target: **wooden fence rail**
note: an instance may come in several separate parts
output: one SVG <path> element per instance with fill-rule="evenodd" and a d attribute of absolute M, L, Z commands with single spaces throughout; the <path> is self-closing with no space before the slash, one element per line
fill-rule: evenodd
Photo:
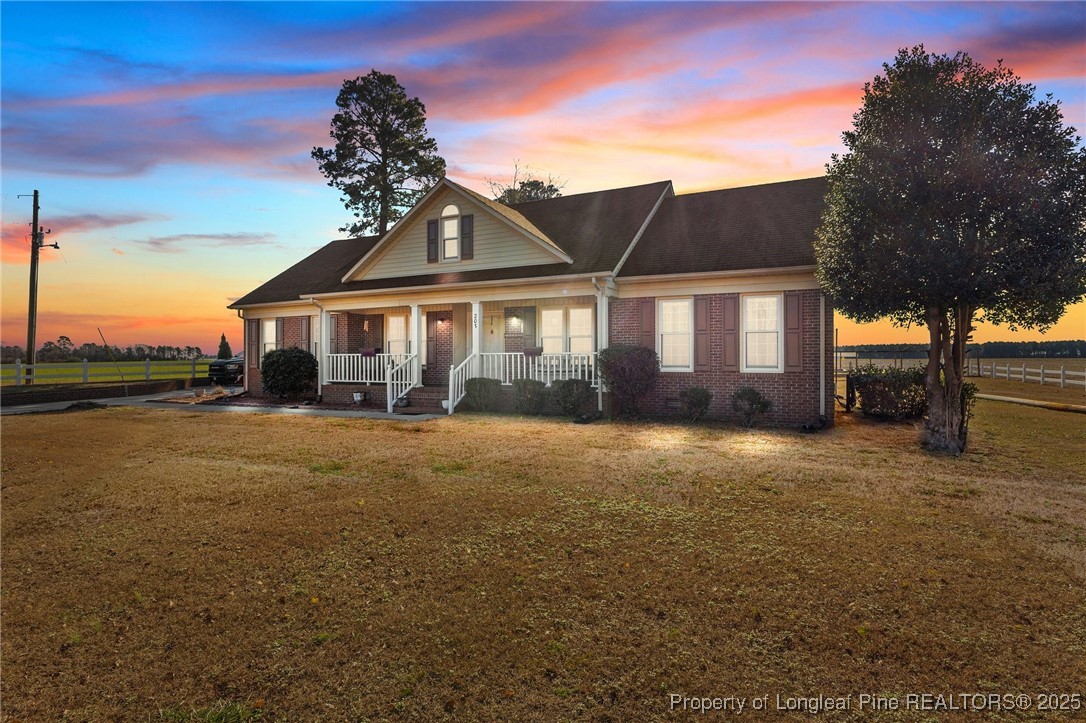
<path fill-rule="evenodd" d="M 1042 364 L 1038 367 L 1029 367 L 1024 364 L 1014 365 L 1007 363 L 987 363 L 980 360 L 970 360 L 967 370 L 969 374 L 982 377 L 999 378 L 1027 383 L 1034 383 L 1056 385 L 1065 388 L 1069 386 L 1086 387 L 1086 371 L 1067 370 L 1063 364 L 1059 366 Z"/>
<path fill-rule="evenodd" d="M 1058 385 L 1064 388 L 1071 387 L 1086 387 L 1086 370 L 1068 370 L 1065 365 L 1042 364 L 1038 367 L 1027 366 L 1024 362 L 1019 364 L 988 362 L 978 359 L 967 359 L 965 371 L 967 376 L 985 377 L 1045 385 Z M 873 363 L 879 366 L 901 368 L 917 368 L 926 367 L 927 359 L 869 359 L 859 360 L 852 358 L 842 359 L 837 371 L 837 375 L 843 375 L 860 366 Z"/>
<path fill-rule="evenodd" d="M 139 362 L 120 362 L 116 364 L 92 363 L 85 359 L 80 363 L 72 363 L 61 365 L 54 363 L 29 365 L 17 360 L 11 367 L 14 373 L 13 384 L 18 385 L 37 383 L 87 383 L 96 379 L 105 379 L 116 380 L 120 377 L 127 381 L 160 379 L 197 378 L 197 364 L 202 361 L 205 365 L 208 360 L 173 361 L 153 362 L 149 359 Z"/>

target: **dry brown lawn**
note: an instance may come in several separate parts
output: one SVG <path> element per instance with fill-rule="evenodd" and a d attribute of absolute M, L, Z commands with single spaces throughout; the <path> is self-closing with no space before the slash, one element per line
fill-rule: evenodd
<path fill-rule="evenodd" d="M 179 720 L 221 712 L 275 720 L 648 720 L 676 718 L 667 696 L 789 696 L 974 692 L 1082 693 L 1086 682 L 1086 416 L 981 401 L 973 427 L 970 452 L 958 460 L 920 452 L 915 428 L 840 416 L 838 428 L 820 435 L 656 424 L 592 424 L 465 414 L 419 423 L 122 409 L 4 418 L 2 433 L 2 697 L 4 720 Z"/>

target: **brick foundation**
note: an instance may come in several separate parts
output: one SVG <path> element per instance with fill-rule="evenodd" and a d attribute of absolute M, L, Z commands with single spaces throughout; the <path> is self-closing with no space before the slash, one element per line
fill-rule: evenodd
<path fill-rule="evenodd" d="M 354 404 L 353 393 L 360 392 L 369 392 L 369 402 L 362 402 L 362 408 L 386 409 L 386 385 L 372 385 L 343 383 L 323 384 L 321 391 L 321 401 L 333 404 L 343 404 L 347 405 Z"/>
<path fill-rule="evenodd" d="M 710 294 L 710 367 L 708 371 L 684 372 L 661 372 L 656 386 L 643 401 L 643 412 L 656 415 L 676 415 L 679 408 L 678 393 L 687 387 L 698 386 L 709 389 L 714 394 L 709 414 L 710 418 L 734 421 L 738 419 L 731 407 L 731 397 L 742 386 L 754 387 L 772 401 L 773 409 L 763 417 L 766 423 L 791 426 L 816 423 L 819 417 L 818 385 L 819 359 L 818 340 L 819 290 L 801 291 L 802 321 L 802 370 L 779 373 L 749 373 L 727 372 L 723 370 L 723 294 Z M 611 299 L 609 308 L 610 344 L 640 344 L 640 299 Z M 827 304 L 825 336 L 826 399 L 825 406 L 827 423 L 833 424 L 834 397 L 833 354 L 833 320 L 831 310 Z"/>

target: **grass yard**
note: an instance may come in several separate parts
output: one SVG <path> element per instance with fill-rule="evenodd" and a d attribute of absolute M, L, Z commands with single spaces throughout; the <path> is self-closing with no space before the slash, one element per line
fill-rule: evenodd
<path fill-rule="evenodd" d="M 88 362 L 88 382 L 122 381 L 122 375 L 128 382 L 146 380 L 146 361 L 136 361 L 132 362 Z M 83 383 L 83 366 L 81 362 L 66 362 L 64 363 L 46 363 L 35 365 L 38 384 Z M 192 361 L 151 361 L 151 379 L 188 378 L 192 376 Z M 5 364 L 0 366 L 0 385 L 15 385 L 15 364 Z M 196 360 L 196 372 L 198 376 L 206 376 L 209 362 L 214 358 L 204 358 Z"/>
<path fill-rule="evenodd" d="M 109 720 L 265 719 L 672 720 L 668 696 L 791 696 L 975 692 L 1082 693 L 1086 683 L 1086 416 L 982 401 L 972 427 L 971 451 L 960 459 L 932 457 L 918 450 L 916 429 L 841 415 L 836 429 L 819 435 L 713 427 L 572 423 L 462 414 L 420 423 L 119 409 L 6 418 L 2 428 L 3 714 L 7 720 Z M 916 720 L 916 710 L 885 716 Z"/>

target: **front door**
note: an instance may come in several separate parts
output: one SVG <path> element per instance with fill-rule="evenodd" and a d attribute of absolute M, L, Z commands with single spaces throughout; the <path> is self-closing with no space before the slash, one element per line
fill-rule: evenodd
<path fill-rule="evenodd" d="M 504 316 L 500 313 L 488 313 L 484 315 L 482 333 L 482 353 L 501 353 L 504 349 Z"/>

